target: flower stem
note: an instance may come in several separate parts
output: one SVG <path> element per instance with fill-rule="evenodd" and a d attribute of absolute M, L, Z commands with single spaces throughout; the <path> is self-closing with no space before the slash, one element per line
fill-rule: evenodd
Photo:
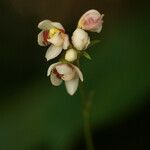
<path fill-rule="evenodd" d="M 91 127 L 91 101 L 94 93 L 91 91 L 88 96 L 85 95 L 82 83 L 80 85 L 80 92 L 83 104 L 83 112 L 84 126 L 83 125 L 84 129 L 84 132 L 86 147 L 87 150 L 94 150 L 93 142 L 92 138 Z"/>

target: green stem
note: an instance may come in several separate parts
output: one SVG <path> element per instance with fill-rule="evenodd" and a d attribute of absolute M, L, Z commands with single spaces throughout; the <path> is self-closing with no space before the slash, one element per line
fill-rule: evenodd
<path fill-rule="evenodd" d="M 80 91 L 83 103 L 83 111 L 84 127 L 84 133 L 86 146 L 87 150 L 94 150 L 93 142 L 92 138 L 91 127 L 91 101 L 93 96 L 93 92 L 90 92 L 88 96 L 86 96 L 84 92 L 83 86 L 84 85 L 80 84 Z"/>
<path fill-rule="evenodd" d="M 91 104 L 93 96 L 94 95 L 93 91 L 90 92 L 88 96 L 87 97 L 82 83 L 80 83 L 79 88 L 82 101 L 83 105 L 83 111 L 84 127 L 83 125 L 84 129 L 84 132 L 86 147 L 87 150 L 94 150 L 93 140 L 92 140 L 91 125 L 90 127 L 91 123 L 90 125 L 91 121 Z M 78 58 L 76 63 L 79 68 L 80 68 L 79 58 Z"/>

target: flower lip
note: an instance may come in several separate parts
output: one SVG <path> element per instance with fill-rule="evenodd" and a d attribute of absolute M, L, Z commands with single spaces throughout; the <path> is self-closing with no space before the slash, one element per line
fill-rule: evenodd
<path fill-rule="evenodd" d="M 52 73 L 54 73 L 55 74 L 57 78 L 61 79 L 63 76 L 63 74 L 58 73 L 58 72 L 55 67 L 52 71 Z"/>
<path fill-rule="evenodd" d="M 51 28 L 50 30 L 44 30 L 43 33 L 43 44 L 47 45 L 51 42 L 49 40 L 53 38 L 54 36 L 59 34 L 61 31 L 59 29 L 55 28 Z"/>
<path fill-rule="evenodd" d="M 44 45 L 48 45 L 50 43 L 46 40 L 49 38 L 49 32 L 50 31 L 47 30 L 43 31 L 43 43 Z"/>
<path fill-rule="evenodd" d="M 79 78 L 82 82 L 83 81 L 83 77 L 82 73 L 78 67 L 70 63 L 66 63 L 58 62 L 53 64 L 48 68 L 47 75 L 48 76 L 50 76 L 51 83 L 55 86 L 59 86 L 62 82 L 63 81 L 64 81 L 68 94 L 73 95 L 76 91 L 78 87 L 79 82 Z"/>
<path fill-rule="evenodd" d="M 65 30 L 61 29 L 58 29 L 60 32 L 65 34 Z"/>
<path fill-rule="evenodd" d="M 56 62 L 58 63 L 55 63 L 49 66 L 48 70 L 47 71 L 47 76 L 49 76 L 52 72 L 53 69 L 59 64 L 61 64 L 61 62 Z"/>
<path fill-rule="evenodd" d="M 57 37 L 54 35 L 58 35 L 60 37 L 59 33 L 61 33 L 61 40 L 60 38 L 55 39 L 57 38 L 55 38 L 52 40 L 56 39 L 54 45 L 55 45 L 55 43 L 57 42 L 58 43 L 59 42 L 60 43 L 59 41 L 59 40 L 61 41 L 65 40 L 62 38 L 66 36 L 62 36 L 63 34 L 65 35 L 65 30 L 63 26 L 58 22 L 53 22 L 49 20 L 43 20 L 45 21 L 41 21 L 38 25 L 38 28 L 42 30 L 41 32 L 42 33 L 38 35 L 38 41 L 39 45 L 44 46 L 48 46 L 49 44 L 53 44 L 53 42 L 51 42 L 51 39 L 54 37 Z M 57 43 L 56 45 L 57 46 L 59 46 L 61 45 L 59 44 L 59 45 Z"/>
<path fill-rule="evenodd" d="M 73 79 L 75 75 L 75 71 L 73 67 L 69 64 L 61 64 L 63 65 L 56 66 L 56 68 L 59 74 L 63 76 L 61 78 L 64 80 L 69 80 Z"/>
<path fill-rule="evenodd" d="M 51 28 L 49 31 L 49 37 L 52 38 L 55 34 L 59 32 L 60 31 L 56 28 Z"/>
<path fill-rule="evenodd" d="M 57 64 L 59 65 L 55 65 L 54 68 L 53 68 L 51 73 L 54 74 L 55 74 L 55 76 L 59 79 L 61 79 L 65 81 L 68 81 L 74 78 L 75 74 L 75 71 L 72 65 L 68 64 Z"/>
<path fill-rule="evenodd" d="M 57 64 L 53 67 L 52 72 L 53 73 L 60 79 L 64 79 L 62 80 L 67 81 L 74 79 L 72 78 L 75 78 L 75 76 L 78 76 L 83 83 L 83 77 L 82 73 L 79 68 L 72 64 L 67 63 L 67 64 L 62 63 L 60 64 L 61 63 Z"/>
<path fill-rule="evenodd" d="M 70 44 L 68 35 L 65 32 L 65 30 L 63 26 L 58 22 L 53 22 L 49 20 L 43 20 L 38 24 L 38 28 L 42 30 L 38 35 L 37 40 L 38 44 L 41 46 L 50 46 L 47 50 L 45 56 L 45 57 L 47 60 L 48 61 L 55 58 L 56 57 L 63 51 L 61 50 L 66 50 L 69 46 Z M 55 78 L 53 75 L 53 79 Z"/>

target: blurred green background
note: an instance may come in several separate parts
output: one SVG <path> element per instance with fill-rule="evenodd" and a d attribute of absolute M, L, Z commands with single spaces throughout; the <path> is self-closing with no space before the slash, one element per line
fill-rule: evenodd
<path fill-rule="evenodd" d="M 61 22 L 64 26 L 70 35 L 75 30 L 77 22 L 81 15 L 89 9 L 94 8 L 105 14 L 103 31 L 98 37 L 101 41 L 99 44 L 94 46 L 89 52 L 92 57 L 92 61 L 83 60 L 81 64 L 81 68 L 84 75 L 84 82 L 87 92 L 93 90 L 95 93 L 92 108 L 92 117 L 94 141 L 97 150 L 102 149 L 132 149 L 147 150 L 149 146 L 148 142 L 149 137 L 149 103 L 150 95 L 149 91 L 150 83 L 150 54 L 149 37 L 150 33 L 149 8 L 149 3 L 145 0 L 141 1 L 129 0 L 63 0 L 0 0 L 0 27 L 1 31 L 0 42 L 0 88 L 1 92 L 0 97 L 0 150 L 73 150 L 85 149 L 84 144 L 82 126 L 82 110 L 80 96 L 78 92 L 72 97 L 67 94 L 63 85 L 59 87 L 53 87 L 46 75 L 47 68 L 52 62 L 47 63 L 44 57 L 46 49 L 37 45 L 37 35 L 39 31 L 36 26 L 41 20 L 48 19 Z"/>

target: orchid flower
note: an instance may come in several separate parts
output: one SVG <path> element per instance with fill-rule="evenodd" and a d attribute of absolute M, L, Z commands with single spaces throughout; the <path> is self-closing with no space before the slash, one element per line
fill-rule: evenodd
<path fill-rule="evenodd" d="M 78 67 L 72 64 L 68 64 L 59 62 L 57 63 L 50 65 L 49 69 L 48 67 L 47 76 L 50 76 L 51 83 L 55 86 L 59 86 L 62 82 L 63 80 L 65 83 L 66 89 L 69 94 L 72 95 L 75 93 L 78 87 L 79 81 L 79 77 L 81 81 L 83 81 L 83 77 L 82 73 Z"/>
<path fill-rule="evenodd" d="M 86 13 L 82 15 L 78 23 L 78 28 L 80 28 L 88 31 L 95 32 L 99 33 L 102 29 L 103 20 L 104 14 L 101 14 L 96 10 L 93 9 L 86 12 Z"/>
<path fill-rule="evenodd" d="M 82 73 L 79 68 L 74 64 L 79 64 L 79 60 L 81 57 L 79 56 L 84 56 L 88 59 L 91 59 L 90 55 L 86 52 L 86 50 L 92 42 L 88 34 L 88 32 L 95 32 L 99 33 L 102 29 L 103 21 L 104 14 L 100 14 L 97 10 L 92 9 L 83 14 L 79 20 L 77 28 L 75 30 L 72 35 L 71 39 L 71 43 L 69 42 L 69 38 L 65 31 L 64 27 L 58 22 L 53 22 L 49 20 L 45 20 L 41 22 L 38 24 L 38 28 L 42 30 L 38 35 L 38 44 L 41 46 L 50 46 L 47 51 L 45 55 L 47 61 L 52 59 L 58 56 L 62 51 L 62 50 L 66 50 L 62 54 L 60 58 L 57 63 L 52 64 L 48 69 L 47 74 L 47 76 L 50 76 L 51 83 L 55 86 L 59 86 L 64 80 L 66 88 L 66 89 L 69 94 L 72 95 L 76 92 L 79 84 L 79 78 L 82 82 L 83 81 L 83 77 Z"/>
<path fill-rule="evenodd" d="M 95 44 L 95 40 L 91 40 L 88 34 L 88 32 L 95 32 L 100 33 L 102 29 L 103 21 L 104 14 L 100 14 L 97 10 L 92 9 L 83 14 L 79 20 L 77 28 L 75 30 L 72 35 L 71 39 L 71 43 L 69 42 L 69 38 L 65 31 L 64 27 L 58 22 L 53 22 L 49 20 L 45 20 L 41 22 L 38 24 L 38 28 L 42 30 L 38 35 L 38 44 L 41 46 L 50 46 L 47 51 L 45 55 L 47 61 L 52 59 L 56 57 L 64 50 L 60 57 L 59 58 L 57 63 L 54 63 L 50 65 L 47 71 L 47 76 L 49 76 L 51 81 L 52 85 L 57 86 L 61 85 L 63 81 L 64 81 L 67 93 L 70 95 L 74 95 L 77 90 L 79 85 L 79 81 L 83 81 L 83 75 L 80 69 L 79 68 L 80 63 L 80 59 L 83 56 L 88 59 L 91 60 L 91 56 L 85 51 L 91 47 L 91 45 Z M 85 136 L 87 149 L 94 149 L 94 148 L 90 131 L 90 120 L 91 98 L 92 100 L 91 92 L 89 95 L 85 95 L 84 91 L 81 87 L 80 91 L 83 94 L 81 95 L 84 103 L 83 112 L 85 132 Z"/>
<path fill-rule="evenodd" d="M 38 24 L 38 28 L 42 30 L 38 35 L 38 44 L 41 46 L 47 46 L 51 44 L 51 45 L 48 49 L 45 55 L 45 56 L 47 60 L 47 61 L 52 59 L 56 57 L 61 53 L 63 49 L 67 49 L 69 45 L 69 38 L 67 34 L 65 34 L 65 30 L 61 24 L 57 22 L 53 22 L 49 20 L 45 20 L 43 21 Z"/>

